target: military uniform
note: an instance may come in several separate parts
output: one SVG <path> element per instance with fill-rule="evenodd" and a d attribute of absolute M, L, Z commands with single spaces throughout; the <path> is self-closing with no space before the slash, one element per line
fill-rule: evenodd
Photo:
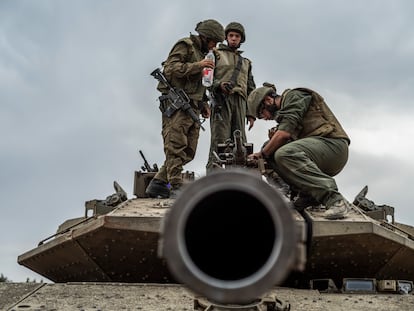
<path fill-rule="evenodd" d="M 278 130 L 288 131 L 292 136 L 293 141 L 279 148 L 273 155 L 275 170 L 287 183 L 304 194 L 308 195 L 327 206 L 343 198 L 339 191 L 333 177 L 343 169 L 348 159 L 348 147 L 350 140 L 348 136 L 321 96 L 310 89 L 301 88 L 286 91 L 282 94 L 281 107 L 276 116 L 278 124 Z"/>
<path fill-rule="evenodd" d="M 255 159 L 266 156 L 276 172 L 294 191 L 299 193 L 299 197 L 294 202 L 294 206 L 300 211 L 309 206 L 324 204 L 326 208 L 324 217 L 328 219 L 336 219 L 345 218 L 351 207 L 348 201 L 339 193 L 336 183 L 333 177 L 342 170 L 348 159 L 348 147 L 350 143 L 350 139 L 335 116 L 320 95 L 312 90 L 305 88 L 298 88 L 284 91 L 281 96 L 277 95 L 275 86 L 265 82 L 262 87 L 256 89 L 249 96 L 248 101 L 249 109 L 255 112 L 256 117 L 270 119 L 272 115 L 279 125 L 270 140 L 261 151 L 250 156 Z"/>
<path fill-rule="evenodd" d="M 179 187 L 182 183 L 181 173 L 184 165 L 191 161 L 194 158 L 197 147 L 200 127 L 187 113 L 181 110 L 177 110 L 171 117 L 162 116 L 162 133 L 164 145 L 165 160 L 159 171 L 154 178 L 162 181 L 166 183 L 169 182 L 172 187 Z M 201 51 L 201 43 L 199 37 L 192 35 L 190 37 L 178 41 L 171 51 L 164 65 L 164 75 L 172 86 L 183 89 L 187 94 L 191 101 L 191 106 L 197 116 L 199 115 L 205 90 L 201 83 L 201 67 L 196 63 L 204 58 L 204 54 Z M 158 90 L 165 94 L 168 90 L 161 82 L 158 86 Z M 160 103 L 162 112 L 171 104 L 167 101 Z"/>
<path fill-rule="evenodd" d="M 162 134 L 164 146 L 165 161 L 146 189 L 146 193 L 151 197 L 169 198 L 170 194 L 169 184 L 171 189 L 176 190 L 182 186 L 182 167 L 193 159 L 196 152 L 200 127 L 198 120 L 194 120 L 188 112 L 181 109 L 174 110 L 167 95 L 169 91 L 167 86 L 160 82 L 157 88 L 163 94 L 160 98 L 160 109 L 162 113 Z M 210 19 L 198 23 L 195 29 L 200 36 L 191 35 L 178 41 L 173 47 L 169 54 L 167 59 L 163 64 L 165 77 L 172 87 L 183 90 L 188 96 L 191 108 L 197 119 L 202 109 L 208 109 L 205 99 L 205 88 L 201 82 L 203 66 L 205 62 L 199 63 L 204 59 L 206 49 L 224 40 L 224 30 L 221 24 L 214 20 Z M 165 111 L 173 111 L 172 115 L 165 115 Z"/>
<path fill-rule="evenodd" d="M 255 89 L 255 84 L 252 73 L 252 68 L 250 60 L 241 56 L 241 51 L 231 49 L 227 45 L 221 44 L 216 51 L 216 65 L 214 75 L 213 92 L 215 100 L 219 108 L 212 109 L 210 121 L 211 137 L 209 157 L 206 167 L 207 171 L 211 170 L 214 159 L 213 151 L 217 151 L 217 145 L 224 142 L 229 139 L 233 139 L 233 132 L 240 129 L 243 142 L 246 142 L 245 125 L 247 116 L 254 116 L 248 113 L 247 106 L 247 98 L 251 91 Z M 229 81 L 233 82 L 233 88 L 229 94 L 223 94 L 220 86 L 222 82 L 227 82 Z M 235 81 L 231 81 L 234 75 L 235 70 L 239 70 Z M 241 62 L 239 64 L 239 57 Z"/>

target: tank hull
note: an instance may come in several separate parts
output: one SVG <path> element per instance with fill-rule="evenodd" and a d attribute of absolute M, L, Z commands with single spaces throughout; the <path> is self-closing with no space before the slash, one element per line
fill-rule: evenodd
<path fill-rule="evenodd" d="M 336 284 L 341 285 L 343 278 L 374 278 L 380 280 L 396 280 L 400 279 L 414 280 L 414 241 L 409 233 L 387 223 L 374 220 L 366 216 L 356 208 L 347 219 L 339 221 L 330 221 L 323 219 L 322 212 L 309 212 L 308 214 L 312 219 L 313 235 L 305 273 L 307 279 L 330 278 L 334 280 Z"/>
<path fill-rule="evenodd" d="M 68 282 L 116 282 L 139 283 L 169 283 L 174 281 L 167 268 L 166 262 L 158 257 L 158 241 L 163 217 L 174 200 L 140 199 L 130 199 L 108 214 L 92 218 L 60 234 L 18 257 L 18 263 L 57 283 Z M 414 242 L 407 230 L 412 227 L 404 225 L 404 231 L 366 216 L 355 207 L 347 219 L 331 221 L 323 219 L 322 211 L 312 210 L 305 212 L 312 221 L 311 239 L 308 238 L 309 246 L 305 272 L 289 277 L 288 283 L 294 283 L 297 277 L 303 284 L 312 279 L 330 278 L 340 287 L 343 278 L 365 278 L 414 280 Z M 291 210 L 297 225 L 303 227 L 305 222 L 300 214 Z"/>
<path fill-rule="evenodd" d="M 165 202 L 148 199 L 132 199 L 123 203 L 111 213 L 92 218 L 73 227 L 65 232 L 58 234 L 52 239 L 18 257 L 19 264 L 23 265 L 56 283 L 67 282 L 150 282 L 161 283 L 170 282 L 171 278 L 164 260 L 157 257 L 157 252 L 160 224 L 166 209 L 161 207 Z"/>

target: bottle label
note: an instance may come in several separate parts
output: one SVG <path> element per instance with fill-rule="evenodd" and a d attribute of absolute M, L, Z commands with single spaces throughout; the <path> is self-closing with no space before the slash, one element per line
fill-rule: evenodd
<path fill-rule="evenodd" d="M 211 69 L 206 67 L 206 68 L 203 69 L 203 76 L 210 76 L 212 72 L 212 70 Z"/>
<path fill-rule="evenodd" d="M 202 69 L 202 85 L 206 87 L 208 87 L 212 86 L 213 83 L 214 69 L 206 67 Z M 215 59 L 214 55 L 212 51 L 210 51 L 206 56 L 205 58 L 208 59 L 212 59 L 214 63 Z"/>

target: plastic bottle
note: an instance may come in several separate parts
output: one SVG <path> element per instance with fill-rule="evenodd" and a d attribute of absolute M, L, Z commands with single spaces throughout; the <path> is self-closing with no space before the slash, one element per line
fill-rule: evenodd
<path fill-rule="evenodd" d="M 206 87 L 208 87 L 212 86 L 213 82 L 214 70 L 213 68 L 204 67 L 202 73 L 202 85 Z M 215 58 L 214 54 L 212 50 L 210 50 L 205 57 L 205 59 L 210 59 L 214 61 L 212 62 L 215 62 Z"/>

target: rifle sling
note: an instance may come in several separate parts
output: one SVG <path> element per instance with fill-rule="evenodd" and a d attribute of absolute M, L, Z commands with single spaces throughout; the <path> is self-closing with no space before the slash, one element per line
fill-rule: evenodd
<path fill-rule="evenodd" d="M 235 87 L 237 80 L 238 76 L 241 70 L 241 67 L 243 58 L 239 53 L 238 56 L 238 60 L 235 68 L 230 79 L 230 80 L 233 84 Z"/>

